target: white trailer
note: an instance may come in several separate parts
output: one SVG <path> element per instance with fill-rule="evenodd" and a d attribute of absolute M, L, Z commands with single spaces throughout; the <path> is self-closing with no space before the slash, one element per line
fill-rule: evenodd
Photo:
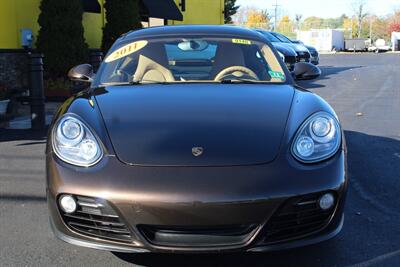
<path fill-rule="evenodd" d="M 392 32 L 391 40 L 392 46 L 393 51 L 400 51 L 400 32 Z"/>
<path fill-rule="evenodd" d="M 340 30 L 324 29 L 314 29 L 307 31 L 297 31 L 297 39 L 301 41 L 307 45 L 313 46 L 319 51 L 333 51 L 333 50 L 337 51 L 344 50 L 344 32 Z"/>

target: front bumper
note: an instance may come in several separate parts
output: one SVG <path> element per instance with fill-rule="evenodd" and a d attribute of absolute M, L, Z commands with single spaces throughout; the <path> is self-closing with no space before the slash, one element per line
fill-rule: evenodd
<path fill-rule="evenodd" d="M 347 185 L 347 178 L 344 152 L 340 152 L 331 159 L 314 167 L 301 165 L 293 159 L 277 160 L 269 164 L 262 165 L 230 167 L 142 167 L 125 165 L 112 156 L 104 158 L 98 165 L 88 169 L 73 167 L 60 161 L 51 153 L 47 155 L 47 164 L 48 200 L 51 224 L 56 236 L 65 241 L 76 245 L 120 252 L 197 252 L 232 251 L 264 251 L 285 249 L 319 242 L 333 237 L 339 232 L 343 224 L 343 208 Z M 337 197 L 337 203 L 328 223 L 317 231 L 280 242 L 266 242 L 264 234 L 268 222 L 282 205 L 290 198 L 327 191 L 333 191 Z M 74 230 L 66 224 L 58 207 L 57 198 L 63 193 L 106 199 L 120 216 L 130 230 L 132 238 L 131 242 L 122 242 L 88 235 Z M 152 243 L 139 229 L 139 225 L 178 226 L 186 227 L 193 226 L 220 226 L 251 224 L 258 225 L 242 243 L 194 247 L 188 246 L 160 245 Z"/>
<path fill-rule="evenodd" d="M 312 56 L 311 59 L 311 63 L 315 65 L 318 65 L 319 64 L 319 60 L 320 60 L 318 55 L 314 56 Z"/>
<path fill-rule="evenodd" d="M 263 245 L 252 247 L 245 250 L 251 252 L 259 252 L 276 251 L 290 249 L 314 244 L 322 242 L 333 238 L 340 233 L 344 223 L 344 214 L 341 214 L 339 223 L 331 224 L 329 228 L 324 231 L 324 232 L 317 235 L 308 237 L 300 240 L 296 240 L 291 242 L 273 245 Z M 150 250 L 141 248 L 137 248 L 129 246 L 125 246 L 121 244 L 110 244 L 99 241 L 93 240 L 87 240 L 67 235 L 57 229 L 51 217 L 50 218 L 50 222 L 51 228 L 56 237 L 63 241 L 73 245 L 107 251 L 126 253 L 142 253 L 151 252 Z"/>

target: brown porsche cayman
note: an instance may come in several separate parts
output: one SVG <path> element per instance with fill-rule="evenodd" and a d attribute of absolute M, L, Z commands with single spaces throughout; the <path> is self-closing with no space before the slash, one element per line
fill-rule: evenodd
<path fill-rule="evenodd" d="M 269 251 L 307 245 L 332 238 L 341 230 L 343 223 L 343 209 L 347 185 L 346 148 L 344 137 L 336 114 L 326 102 L 315 94 L 296 86 L 294 79 L 310 79 L 318 77 L 321 72 L 317 67 L 307 63 L 298 63 L 293 73 L 289 72 L 275 49 L 263 36 L 252 30 L 229 26 L 168 26 L 141 30 L 129 33 L 118 39 L 107 55 L 98 72 L 94 75 L 91 65 L 79 65 L 69 72 L 70 79 L 90 82 L 91 86 L 65 102 L 56 114 L 49 133 L 47 149 L 47 194 L 51 225 L 55 235 L 65 241 L 76 245 L 121 252 Z"/>

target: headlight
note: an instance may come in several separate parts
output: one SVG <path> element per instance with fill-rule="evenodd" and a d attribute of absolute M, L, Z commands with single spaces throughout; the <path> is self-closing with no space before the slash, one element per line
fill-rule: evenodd
<path fill-rule="evenodd" d="M 341 140 L 341 132 L 339 124 L 334 116 L 325 112 L 318 112 L 309 117 L 302 125 L 298 131 L 294 140 L 295 140 L 292 146 L 292 154 L 299 160 L 306 163 L 318 162 L 328 158 L 337 152 L 340 146 Z"/>
<path fill-rule="evenodd" d="M 103 157 L 103 151 L 95 136 L 83 122 L 74 116 L 70 115 L 64 115 L 57 123 L 52 133 L 53 139 L 52 145 L 54 151 L 59 158 L 64 161 L 74 165 L 87 167 L 95 164 Z"/>
<path fill-rule="evenodd" d="M 279 51 L 278 52 L 278 53 L 282 60 L 285 62 L 285 55 Z"/>

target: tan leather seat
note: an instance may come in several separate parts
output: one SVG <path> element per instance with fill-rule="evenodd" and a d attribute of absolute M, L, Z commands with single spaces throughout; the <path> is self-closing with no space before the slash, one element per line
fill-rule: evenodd
<path fill-rule="evenodd" d="M 160 64 L 149 58 L 145 56 L 141 55 L 139 57 L 138 65 L 133 79 L 135 82 L 142 81 L 143 83 L 148 82 L 172 82 L 175 80 L 173 75 L 171 71 Z"/>
<path fill-rule="evenodd" d="M 231 43 L 221 42 L 218 46 L 214 60 L 214 64 L 212 70 L 211 70 L 209 79 L 214 80 L 217 75 L 223 70 L 229 67 L 234 66 L 246 66 L 243 52 L 241 46 L 237 44 Z"/>
<path fill-rule="evenodd" d="M 139 52 L 139 56 L 137 68 L 133 79 L 134 81 L 151 82 L 171 82 L 175 81 L 174 77 L 172 73 L 168 68 L 169 67 L 166 52 L 163 44 L 157 43 L 150 43 L 143 49 Z"/>

